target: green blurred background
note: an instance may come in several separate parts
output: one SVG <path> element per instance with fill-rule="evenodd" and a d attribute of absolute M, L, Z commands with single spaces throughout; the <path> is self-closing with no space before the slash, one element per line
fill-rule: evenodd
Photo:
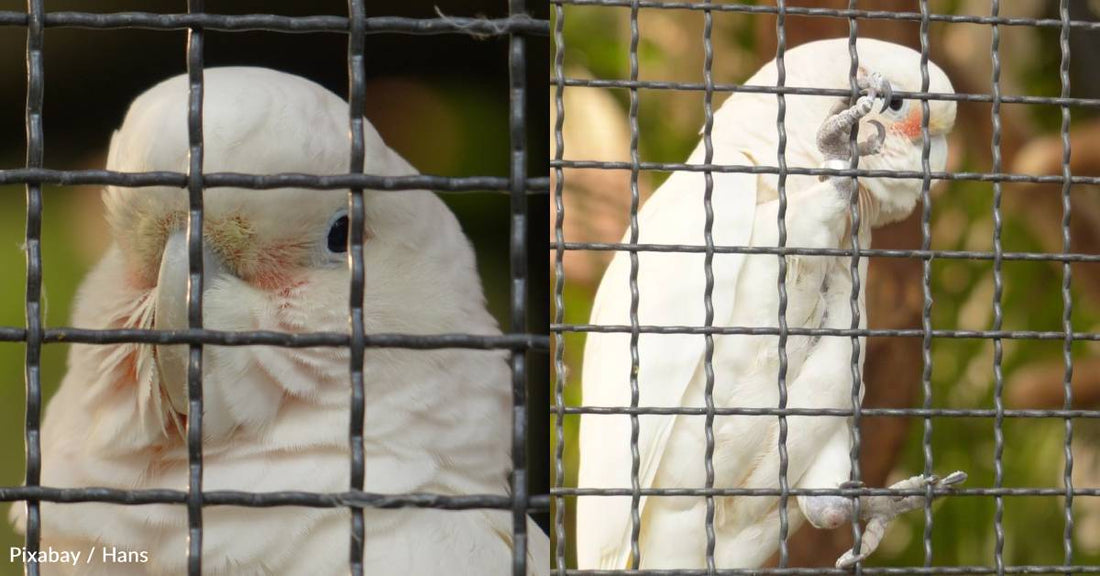
<path fill-rule="evenodd" d="M 629 8 L 565 6 L 565 76 L 573 78 L 629 79 Z M 565 159 L 630 161 L 627 89 L 570 88 L 565 89 Z M 703 82 L 703 12 L 696 10 L 641 10 L 640 80 Z M 629 183 L 628 171 L 565 170 L 565 241 L 617 242 L 628 225 Z M 936 339 L 932 346 L 932 407 L 993 409 L 993 343 L 975 339 Z M 639 91 L 640 160 L 681 163 L 697 143 L 703 120 L 703 92 Z M 937 329 L 992 329 L 992 261 L 938 260 L 932 263 L 933 326 Z M 1064 420 L 1007 418 L 1004 425 L 1004 487 L 1062 488 Z M 958 497 L 936 504 L 932 535 L 933 565 L 994 565 L 994 497 Z M 992 184 L 959 181 L 940 184 L 932 193 L 932 248 L 939 250 L 992 250 Z M 1058 27 L 1001 26 L 1002 94 L 1053 96 L 1060 94 Z M 1063 497 L 1004 497 L 1005 561 L 1008 565 L 1062 564 Z M 1005 330 L 1062 330 L 1061 263 L 1007 261 L 1003 266 Z M 1061 341 L 1007 340 L 1003 343 L 1006 408 L 1060 408 L 1063 404 Z M 1018 173 L 1061 174 L 1060 107 L 1006 105 L 1002 106 L 1004 170 Z M 1005 251 L 1060 252 L 1061 185 L 1004 185 L 1003 247 Z M 884 486 L 923 471 L 922 418 L 863 418 L 862 478 L 871 486 Z M 868 341 L 864 407 L 921 407 L 921 339 L 879 338 Z M 714 12 L 714 82 L 742 82 L 776 54 L 775 16 Z M 970 473 L 969 487 L 993 487 L 994 429 L 992 418 L 935 418 L 932 436 L 935 472 L 963 469 Z M 931 58 L 947 71 L 958 92 L 991 94 L 990 29 L 989 25 L 931 23 Z M 871 328 L 921 328 L 921 262 L 873 259 L 867 289 Z M 951 142 L 950 171 L 991 172 L 991 104 L 963 103 Z M 569 324 L 587 323 L 593 295 L 609 253 L 571 251 L 565 254 L 564 319 Z M 923 514 L 914 511 L 895 522 L 869 564 L 880 566 L 923 566 Z M 827 532 L 805 528 L 791 538 L 791 566 L 829 566 L 852 543 L 850 526 Z M 1073 483 L 1078 489 L 1100 487 L 1100 422 L 1077 418 L 1073 423 Z M 1076 262 L 1072 267 L 1074 330 L 1100 332 L 1100 266 Z M 1081 185 L 1073 188 L 1073 250 L 1100 254 L 1100 188 Z M 1093 109 L 1072 109 L 1073 175 L 1100 175 L 1100 124 Z M 1078 28 L 1071 33 L 1073 97 L 1100 98 L 1100 76 L 1094 70 L 1100 47 L 1098 34 Z M 1074 501 L 1074 563 L 1100 564 L 1100 498 L 1078 497 Z M 1073 346 L 1075 408 L 1100 409 L 1100 345 L 1081 341 Z M 847 19 L 787 15 L 788 48 L 820 38 L 847 37 Z M 889 40 L 920 49 L 919 22 L 860 20 L 859 35 Z M 572 332 L 565 337 L 565 402 L 581 405 L 580 370 L 585 335 Z M 914 249 L 920 246 L 919 208 L 910 219 L 876 231 L 874 247 Z M 1058 18 L 1057 1 L 1016 0 L 1002 3 L 1002 16 Z M 933 13 L 989 16 L 989 0 L 930 1 Z M 565 486 L 576 485 L 577 418 L 565 418 Z M 920 12 L 917 0 L 860 1 L 860 9 Z M 1070 1 L 1072 19 L 1095 21 L 1100 13 L 1100 1 Z M 661 184 L 667 173 L 641 173 L 643 198 Z M 847 8 L 846 0 L 790 1 L 787 6 Z M 572 502 L 567 500 L 567 539 L 573 535 Z M 574 550 L 570 539 L 565 546 L 571 564 Z M 715 94 L 716 107 L 728 96 Z"/>
<path fill-rule="evenodd" d="M 366 42 L 367 114 L 389 144 L 424 173 L 451 176 L 508 176 L 508 38 L 477 39 L 462 35 L 418 36 L 369 35 Z M 111 131 L 120 123 L 131 99 L 162 79 L 185 72 L 186 32 L 180 31 L 47 29 L 45 36 L 45 164 L 54 169 L 102 169 Z M 47 327 L 68 325 L 71 300 L 81 278 L 109 243 L 96 187 L 50 187 L 44 193 L 43 255 Z M 341 94 L 346 94 L 346 37 L 340 34 L 207 33 L 205 65 L 263 65 L 310 78 Z M 508 325 L 509 201 L 505 194 L 490 192 L 444 196 L 474 243 L 490 307 L 503 327 Z M 0 161 L 0 168 L 19 167 L 24 163 L 25 29 L 0 26 Z M 22 185 L 0 188 L 0 326 L 24 326 L 25 261 L 22 249 L 26 200 Z M 0 486 L 20 485 L 23 478 L 24 345 L 17 343 L 0 344 Z M 528 39 L 528 110 L 539 111 L 529 116 L 529 173 L 534 176 L 547 174 L 546 69 L 548 42 L 543 36 Z M 531 402 L 529 446 L 531 493 L 547 493 L 547 355 L 531 354 L 528 363 Z M 530 200 L 529 329 L 544 334 L 547 329 L 547 197 L 538 195 Z M 500 0 L 373 0 L 367 3 L 367 14 L 435 18 L 437 8 L 450 16 L 506 17 L 508 4 Z M 346 14 L 346 3 L 337 1 L 241 0 L 231 2 L 210 0 L 206 6 L 208 13 L 272 13 L 289 15 Z M 92 5 L 79 1 L 50 0 L 48 11 L 139 11 L 175 13 L 187 11 L 183 0 L 102 0 Z M 43 350 L 42 379 L 45 398 L 48 402 L 65 370 L 66 345 L 50 344 Z M 0 522 L 0 548 L 21 544 L 21 538 L 8 526 L 6 504 Z M 21 566 L 0 561 L 0 575 L 22 574 Z M 0 10 L 25 11 L 24 3 L 0 0 Z M 546 18 L 547 5 L 531 1 L 532 16 Z"/>

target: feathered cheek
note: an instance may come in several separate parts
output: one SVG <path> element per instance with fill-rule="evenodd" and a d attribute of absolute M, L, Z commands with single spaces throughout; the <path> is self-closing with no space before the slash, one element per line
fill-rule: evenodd
<path fill-rule="evenodd" d="M 238 255 L 236 263 L 241 279 L 260 289 L 278 293 L 300 284 L 303 269 L 302 262 L 302 247 L 281 243 L 260 247 L 251 253 Z"/>
<path fill-rule="evenodd" d="M 907 116 L 903 119 L 894 123 L 891 129 L 895 132 L 900 134 L 911 140 L 917 140 L 921 138 L 922 130 L 922 113 L 919 107 L 913 106 Z"/>

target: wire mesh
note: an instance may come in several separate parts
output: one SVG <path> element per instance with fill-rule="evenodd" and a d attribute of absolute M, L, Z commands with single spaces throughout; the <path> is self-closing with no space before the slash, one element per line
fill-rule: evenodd
<path fill-rule="evenodd" d="M 47 12 L 43 0 L 28 0 L 26 12 L 0 11 L 0 25 L 27 28 L 26 167 L 0 171 L 0 183 L 26 185 L 26 327 L 0 327 L 0 342 L 25 342 L 26 422 L 25 426 L 26 466 L 25 487 L 0 487 L 0 501 L 27 501 L 25 573 L 36 576 L 41 572 L 34 555 L 42 545 L 40 502 L 99 502 L 123 505 L 176 504 L 187 507 L 187 574 L 202 574 L 203 508 L 211 506 L 345 508 L 351 511 L 349 566 L 352 574 L 363 574 L 364 510 L 412 507 L 445 510 L 512 510 L 513 575 L 527 575 L 526 514 L 549 510 L 549 495 L 527 493 L 525 354 L 549 351 L 549 336 L 527 330 L 526 273 L 527 197 L 549 194 L 549 178 L 527 175 L 526 38 L 549 36 L 549 21 L 530 16 L 523 0 L 510 0 L 507 18 L 462 17 L 416 18 L 366 15 L 364 0 L 348 0 L 348 16 L 280 16 L 268 14 L 227 15 L 206 13 L 203 0 L 189 0 L 187 14 Z M 499 349 L 511 351 L 513 406 L 511 495 L 448 495 L 431 493 L 379 494 L 364 491 L 364 355 L 367 348 L 436 349 L 440 348 Z M 333 347 L 350 348 L 351 417 L 348 434 L 351 481 L 347 491 L 333 492 L 203 490 L 202 379 L 203 345 L 236 346 Z M 186 490 L 128 490 L 98 487 L 60 488 L 41 485 L 40 423 L 42 402 L 40 363 L 43 345 L 57 343 L 110 344 L 186 344 L 189 348 L 187 390 L 189 417 L 186 424 L 188 479 Z M 301 333 L 208 330 L 202 326 L 203 262 L 203 191 L 216 187 L 349 189 L 351 292 L 348 312 L 350 333 Z M 496 336 L 468 334 L 367 334 L 364 327 L 363 190 L 383 192 L 420 189 L 448 192 L 499 191 L 512 197 L 510 332 Z M 42 294 L 42 187 L 46 184 L 69 186 L 86 184 L 134 187 L 159 185 L 187 189 L 189 200 L 187 221 L 188 277 L 188 329 L 171 331 L 131 329 L 99 330 L 44 326 Z M 340 174 L 279 174 L 203 173 L 203 39 L 206 30 L 293 33 L 336 33 L 348 36 L 350 171 Z M 44 30 L 59 27 L 110 29 L 187 30 L 188 126 L 189 158 L 187 172 L 126 173 L 103 170 L 55 170 L 43 165 Z M 456 177 L 429 175 L 394 177 L 364 173 L 365 36 L 375 34 L 433 35 L 442 34 L 508 37 L 510 70 L 509 103 L 511 150 L 509 175 Z"/>
<path fill-rule="evenodd" d="M 1100 418 L 1100 410 L 1076 408 L 1073 401 L 1074 342 L 1100 340 L 1097 332 L 1074 330 L 1071 264 L 1100 262 L 1100 255 L 1072 251 L 1070 233 L 1073 186 L 1100 184 L 1095 176 L 1075 175 L 1070 168 L 1070 109 L 1095 110 L 1100 100 L 1073 96 L 1070 87 L 1070 32 L 1099 30 L 1099 22 L 1071 19 L 1069 0 L 1057 3 L 1058 19 L 1003 17 L 999 0 L 989 2 L 989 16 L 932 13 L 928 0 L 919 0 L 919 12 L 867 10 L 850 0 L 847 9 L 789 6 L 782 0 L 764 6 L 755 3 L 669 2 L 646 0 L 553 0 L 555 54 L 550 75 L 556 115 L 552 168 L 556 215 L 551 249 L 554 254 L 554 340 L 556 380 L 554 398 L 555 434 L 553 499 L 556 573 L 560 575 L 663 574 L 848 574 L 852 570 L 790 567 L 788 501 L 791 496 L 832 495 L 852 498 L 854 554 L 861 546 L 860 497 L 874 495 L 923 496 L 922 566 L 886 567 L 855 565 L 856 574 L 981 574 L 1098 573 L 1100 566 L 1074 564 L 1074 497 L 1100 497 L 1100 488 L 1073 486 L 1073 420 Z M 851 134 L 851 162 L 847 168 L 787 166 L 786 96 L 799 95 L 841 97 L 853 104 L 861 93 L 857 83 L 859 22 L 871 20 L 912 22 L 919 25 L 920 91 L 894 92 L 894 96 L 920 102 L 920 170 L 875 170 L 859 168 L 856 129 Z M 920 180 L 920 249 L 871 248 L 859 238 L 860 205 L 853 194 L 848 248 L 787 247 L 787 177 L 791 175 Z M 981 418 L 993 422 L 992 486 L 898 490 L 863 487 L 859 462 L 862 419 L 912 417 L 921 419 L 920 450 L 925 476 L 937 471 L 932 447 L 935 420 Z M 705 480 L 700 488 L 656 488 L 639 485 L 639 417 L 679 415 L 702 417 Z M 704 284 L 702 325 L 648 325 L 639 323 L 638 260 L 640 253 L 702 254 Z M 701 406 L 639 406 L 638 339 L 643 334 L 692 334 L 705 338 L 700 381 L 705 383 Z M 702 172 L 705 221 L 700 244 L 648 244 L 639 242 L 639 177 L 640 173 Z M 715 326 L 713 257 L 717 254 L 775 255 L 778 259 L 778 321 L 776 326 Z M 775 488 L 715 488 L 715 416 L 766 416 L 778 418 L 779 477 Z M 714 244 L 713 175 L 725 173 L 777 176 L 778 240 L 773 247 Z M 787 343 L 790 335 L 851 339 L 851 407 L 847 409 L 788 408 Z M 788 481 L 787 417 L 850 418 L 851 484 L 837 489 L 793 489 Z M 714 337 L 721 335 L 777 336 L 777 407 L 730 407 L 715 404 Z M 788 258 L 803 256 L 848 257 L 853 284 L 850 296 L 851 326 L 845 329 L 788 326 Z M 754 496 L 778 498 L 778 553 L 772 568 L 729 569 L 716 567 L 715 498 Z M 775 164 L 747 165 L 715 163 L 713 97 L 722 93 L 774 94 L 777 102 Z M 570 253 L 629 253 L 630 324 L 599 324 L 567 320 L 567 257 Z M 850 89 L 786 86 L 787 17 L 845 19 L 849 25 Z M 629 406 L 591 405 L 568 401 L 567 335 L 630 334 Z M 705 545 L 697 567 L 641 569 L 645 536 L 638 502 L 648 497 L 696 497 L 705 502 Z M 642 161 L 639 152 L 639 97 L 645 93 L 702 93 L 701 163 Z M 567 454 L 585 447 L 568 446 L 567 418 L 582 416 L 628 417 L 630 421 L 630 487 L 571 487 Z M 631 497 L 628 565 L 616 570 L 568 567 L 569 509 L 578 498 Z M 775 16 L 775 85 L 750 85 L 715 82 L 713 20 L 715 13 Z M 630 161 L 566 157 L 567 91 L 586 89 L 626 91 Z M 687 38 L 702 53 L 702 82 L 639 78 L 639 14 L 645 11 L 687 11 L 701 13 L 702 39 Z M 934 171 L 931 166 L 930 105 L 939 101 L 991 104 L 992 166 L 988 172 Z M 570 173 L 629 171 L 629 220 L 625 241 L 571 241 L 566 235 Z M 990 27 L 991 93 L 930 93 L 930 24 L 979 24 Z M 861 342 L 862 338 L 920 338 L 920 407 L 906 408 L 862 408 Z M 932 496 L 948 494 L 994 500 L 990 565 L 936 566 L 934 561 Z M 992 251 L 932 249 L 933 183 L 940 182 L 990 182 L 992 189 Z M 861 292 L 859 271 L 869 260 L 887 258 L 920 261 L 920 328 L 870 329 L 860 317 Z M 938 260 L 966 260 L 992 263 L 991 330 L 934 329 L 933 263 Z M 933 343 L 960 339 L 987 340 L 992 344 L 993 408 L 944 408 L 933 398 Z M 1005 557 L 1004 499 L 1031 496 L 1060 497 L 1064 521 L 1062 565 L 1007 565 Z M 1057 107 L 1060 111 L 1061 174 L 1006 173 L 1001 157 L 1003 104 Z M 1004 402 L 1004 341 L 1060 341 L 1064 368 L 1060 409 L 1008 409 Z M 1003 244 L 1002 188 L 1005 184 L 1058 184 L 1061 190 L 1061 252 L 1005 251 Z M 1006 26 L 1057 30 L 1060 53 L 1058 96 L 1006 95 L 1001 92 L 1001 30 Z M 1061 488 L 1005 487 L 1005 423 L 1015 419 L 1063 420 Z M 1003 299 L 1006 262 L 1061 262 L 1061 313 L 1059 330 L 1005 330 Z M 629 74 L 624 78 L 600 77 L 591 66 L 583 74 L 567 75 L 567 60 L 587 61 L 583 49 L 567 45 L 566 26 L 597 15 L 593 8 L 629 11 Z M 569 218 L 583 217 L 572 209 Z"/>

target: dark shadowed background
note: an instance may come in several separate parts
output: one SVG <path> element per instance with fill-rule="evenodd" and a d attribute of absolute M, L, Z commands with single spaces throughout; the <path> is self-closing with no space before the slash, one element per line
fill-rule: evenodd
<path fill-rule="evenodd" d="M 424 173 L 447 176 L 508 176 L 508 37 L 480 39 L 462 35 L 422 36 L 383 34 L 366 37 L 367 115 L 389 145 Z M 56 169 L 98 169 L 104 166 L 108 140 L 134 97 L 161 80 L 185 72 L 186 31 L 46 29 L 45 38 L 45 166 Z M 43 252 L 47 327 L 68 325 L 71 300 L 81 278 L 108 245 L 97 187 L 46 187 L 44 194 Z M 347 92 L 346 35 L 334 33 L 287 34 L 270 32 L 206 32 L 205 65 L 265 66 L 307 77 L 344 96 Z M 504 193 L 443 195 L 475 245 L 489 306 L 503 327 L 508 325 L 509 199 Z M 10 26 L 0 28 L 0 169 L 22 167 L 25 153 L 24 112 L 26 93 L 25 28 Z M 25 199 L 23 186 L 0 186 L 0 325 L 24 327 L 25 261 L 21 247 L 24 231 Z M 0 342 L 0 486 L 20 485 L 23 478 L 24 344 Z M 529 175 L 547 174 L 547 38 L 530 36 L 527 45 Z M 531 494 L 547 493 L 547 355 L 531 354 L 529 360 L 529 453 Z M 547 332 L 547 198 L 543 194 L 530 199 L 528 326 L 531 332 Z M 371 0 L 366 7 L 369 16 L 437 17 L 436 7 L 449 16 L 507 17 L 505 0 Z M 208 13 L 308 15 L 347 15 L 346 3 L 337 1 L 245 0 L 231 2 L 210 0 L 205 5 Z M 95 3 L 50 0 L 48 11 L 141 12 L 186 13 L 184 0 L 101 0 Z M 66 345 L 49 344 L 44 347 L 42 366 L 44 396 L 48 402 L 65 370 Z M 22 543 L 6 521 L 8 505 L 0 506 L 0 550 Z M 546 18 L 547 4 L 533 1 L 528 4 L 533 17 Z M 0 561 L 0 575 L 22 574 L 21 566 Z M 0 10 L 25 11 L 23 3 L 0 0 Z"/>

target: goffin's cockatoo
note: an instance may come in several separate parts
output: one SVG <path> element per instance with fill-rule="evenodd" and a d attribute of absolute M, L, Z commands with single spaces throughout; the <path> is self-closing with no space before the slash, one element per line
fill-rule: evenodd
<path fill-rule="evenodd" d="M 349 489 L 349 352 L 344 348 L 204 347 L 204 490 L 343 492 Z M 510 468 L 510 378 L 505 357 L 500 351 L 367 349 L 365 365 L 365 490 L 379 493 L 507 494 Z M 349 332 L 348 203 L 345 190 L 211 188 L 205 191 L 203 323 L 207 329 L 295 332 Z M 42 433 L 44 486 L 187 489 L 187 455 L 183 423 L 187 417 L 186 363 L 178 345 L 73 345 L 67 375 L 47 408 Z M 500 334 L 486 308 L 472 248 L 449 209 L 429 191 L 365 193 L 365 323 L 367 332 L 426 334 L 449 333 Z M 233 67 L 206 69 L 204 109 L 205 172 L 344 174 L 349 169 L 348 105 L 335 94 L 304 78 L 261 68 Z M 103 197 L 113 243 L 78 291 L 73 324 L 84 328 L 186 329 L 187 253 L 185 231 L 187 191 L 169 187 L 106 187 Z M 349 571 L 350 513 L 345 509 L 285 507 L 263 509 L 221 506 L 203 509 L 203 573 L 213 575 L 342 575 Z M 186 509 L 181 505 L 42 504 L 42 547 L 84 553 L 78 568 L 46 564 L 43 574 L 177 575 L 186 573 Z M 365 510 L 365 573 L 370 574 L 512 574 L 511 516 L 507 511 L 369 510 Z M 118 171 L 186 171 L 188 164 L 188 82 L 180 75 L 157 85 L 135 99 L 111 144 L 106 168 Z M 399 177 L 418 173 L 365 123 L 365 172 Z M 545 533 L 529 521 L 529 574 L 547 573 L 549 546 Z M 122 564 L 103 557 L 103 550 L 143 553 L 144 561 Z M 12 511 L 18 526 L 26 526 L 21 505 Z"/>
<path fill-rule="evenodd" d="M 848 168 L 851 130 L 858 122 L 860 168 L 921 171 L 922 113 L 920 102 L 894 97 L 892 92 L 921 90 L 920 55 L 907 47 L 864 38 L 858 41 L 860 98 L 850 108 L 848 97 L 786 95 L 787 165 L 794 167 Z M 869 246 L 872 228 L 900 219 L 911 213 L 921 193 L 921 179 L 861 178 L 791 175 L 787 177 L 786 246 L 831 249 L 850 247 L 850 201 L 858 192 L 860 245 Z M 701 335 L 642 333 L 638 339 L 638 402 L 641 407 L 705 407 L 705 338 Z M 639 252 L 637 321 L 644 326 L 704 326 L 704 253 Z M 706 479 L 704 418 L 681 415 L 641 415 L 638 430 L 639 486 L 643 489 L 704 488 Z M 706 568 L 706 506 L 704 497 L 641 496 L 638 559 L 642 568 Z M 722 253 L 713 256 L 713 326 L 779 327 L 778 256 Z M 778 175 L 714 172 L 713 177 L 713 242 L 719 246 L 777 247 Z M 727 415 L 713 419 L 715 488 L 779 489 L 778 417 Z M 715 335 L 713 359 L 715 407 L 776 408 L 779 404 L 779 349 L 777 336 Z M 790 335 L 786 344 L 788 408 L 852 409 L 851 338 Z M 788 256 L 786 320 L 791 328 L 851 328 L 851 257 Z M 845 417 L 791 416 L 787 418 L 788 481 L 792 489 L 836 489 L 851 479 L 849 431 Z M 777 162 L 777 96 L 743 91 L 728 98 L 714 116 L 713 165 L 775 166 Z M 715 562 L 718 568 L 759 568 L 778 547 L 779 529 L 778 497 L 748 495 L 715 498 Z M 673 173 L 644 205 L 638 215 L 639 244 L 705 245 L 704 173 L 681 171 Z M 621 569 L 632 564 L 631 496 L 580 496 L 577 503 L 576 545 L 581 568 Z M 590 415 L 580 418 L 579 488 L 631 488 L 631 425 L 627 415 Z M 589 333 L 583 360 L 583 402 L 591 406 L 630 406 L 631 336 L 625 333 Z M 786 52 L 786 86 L 848 90 L 850 62 L 847 39 L 812 42 Z M 606 271 L 595 299 L 591 322 L 600 325 L 630 325 L 630 261 L 627 252 L 618 252 Z M 873 496 L 862 498 L 863 536 L 860 553 L 843 555 L 837 565 L 849 566 L 874 549 L 891 517 L 923 504 L 923 497 Z M 802 495 L 789 512 L 792 530 L 805 517 L 816 527 L 833 528 L 852 520 L 851 497 Z M 947 135 L 956 119 L 953 101 L 929 101 L 930 168 L 944 170 Z M 917 476 L 895 486 L 912 489 L 951 485 L 965 476 L 957 473 L 943 479 Z M 938 66 L 928 63 L 929 92 L 953 93 L 950 81 Z M 750 85 L 776 86 L 778 68 L 773 60 L 746 82 Z M 705 151 L 701 142 L 687 163 L 703 164 Z M 859 294 L 859 326 L 866 326 L 864 298 Z M 859 263 L 860 287 L 866 287 L 866 258 Z"/>

